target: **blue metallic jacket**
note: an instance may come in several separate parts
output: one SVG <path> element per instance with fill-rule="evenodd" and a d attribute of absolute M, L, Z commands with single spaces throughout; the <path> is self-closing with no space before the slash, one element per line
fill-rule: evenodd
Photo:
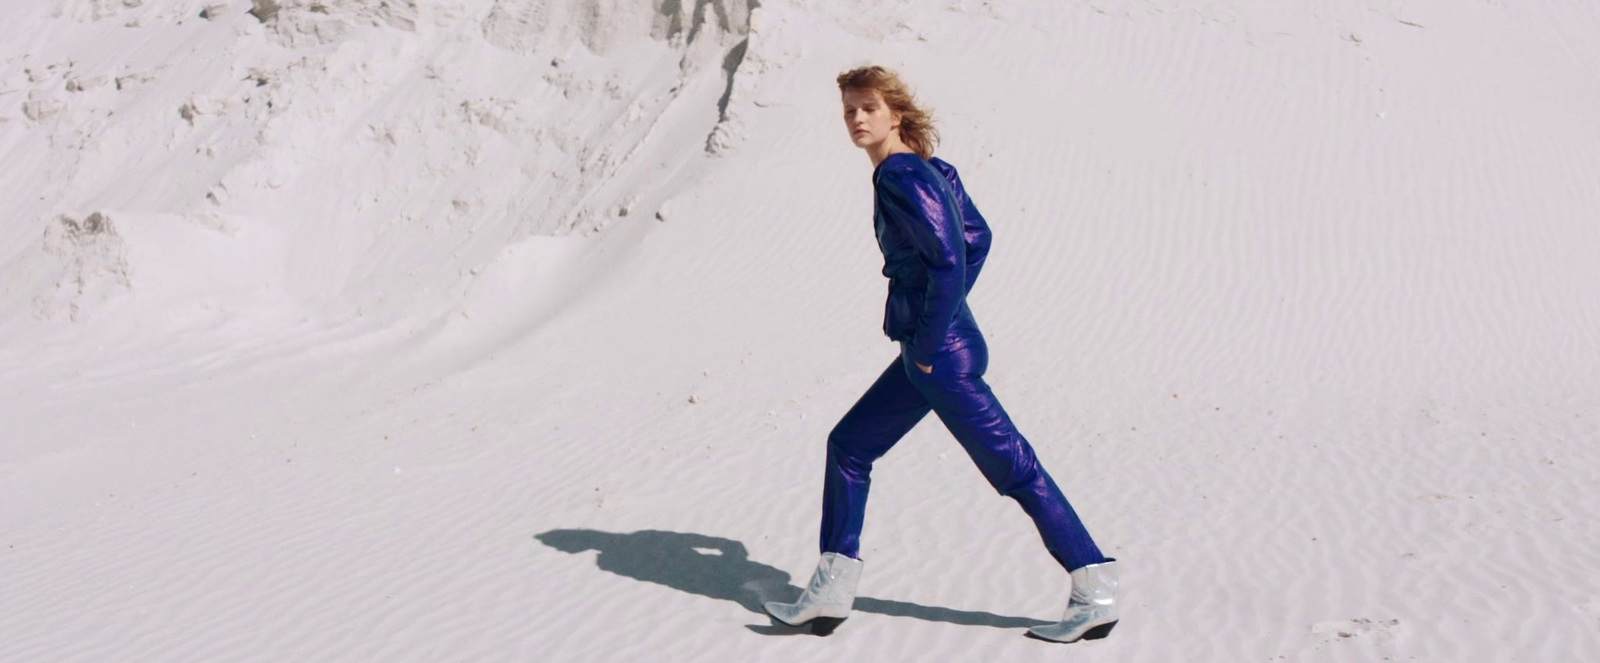
<path fill-rule="evenodd" d="M 905 342 L 906 354 L 919 363 L 931 366 L 931 357 L 945 341 L 958 314 L 971 315 L 964 301 L 980 271 L 991 244 L 991 234 L 987 224 L 965 192 L 955 168 L 937 157 L 926 160 L 914 153 L 896 153 L 885 158 L 874 170 L 875 203 L 874 222 L 877 240 L 885 261 L 882 272 L 889 280 L 883 330 L 890 339 Z"/>

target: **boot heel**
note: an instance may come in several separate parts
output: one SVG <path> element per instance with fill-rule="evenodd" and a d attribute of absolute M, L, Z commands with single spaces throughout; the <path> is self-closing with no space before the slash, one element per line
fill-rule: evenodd
<path fill-rule="evenodd" d="M 1094 627 L 1086 631 L 1081 637 L 1085 640 L 1095 640 L 1105 638 L 1117 623 L 1114 621 Z"/>
<path fill-rule="evenodd" d="M 831 635 L 834 631 L 844 620 L 844 618 L 840 618 L 819 617 L 811 620 L 811 631 L 814 635 L 821 636 L 826 636 Z"/>

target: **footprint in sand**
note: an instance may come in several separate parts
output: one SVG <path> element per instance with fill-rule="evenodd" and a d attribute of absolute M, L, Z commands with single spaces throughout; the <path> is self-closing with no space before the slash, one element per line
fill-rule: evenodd
<path fill-rule="evenodd" d="M 1357 641 L 1379 644 L 1390 641 L 1399 629 L 1400 623 L 1398 619 L 1378 620 L 1363 618 L 1328 621 L 1316 623 L 1311 630 L 1322 642 Z"/>

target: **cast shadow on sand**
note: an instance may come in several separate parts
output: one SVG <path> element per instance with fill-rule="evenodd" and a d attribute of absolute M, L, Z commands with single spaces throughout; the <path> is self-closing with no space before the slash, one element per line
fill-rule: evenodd
<path fill-rule="evenodd" d="M 617 533 L 583 529 L 556 529 L 533 536 L 547 546 L 569 553 L 597 550 L 596 565 L 604 571 L 706 597 L 734 602 L 752 613 L 766 617 L 762 604 L 766 600 L 794 601 L 802 590 L 791 583 L 789 573 L 749 559 L 746 547 L 738 541 L 705 535 L 655 530 Z M 859 596 L 854 603 L 854 611 L 960 625 L 1020 628 L 1049 622 L 977 611 L 967 611 Z M 805 628 L 790 627 L 774 621 L 769 625 L 747 627 L 761 634 L 786 635 L 808 632 Z"/>

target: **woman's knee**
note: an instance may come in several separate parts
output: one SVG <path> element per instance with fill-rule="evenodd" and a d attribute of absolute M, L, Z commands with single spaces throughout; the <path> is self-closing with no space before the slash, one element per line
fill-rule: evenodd
<path fill-rule="evenodd" d="M 849 421 L 845 420 L 836 425 L 827 436 L 827 446 L 829 462 L 851 465 L 868 465 L 877 458 L 873 450 L 877 445 L 867 430 L 857 425 L 850 425 Z"/>
<path fill-rule="evenodd" d="M 1034 492 L 1044 481 L 1044 473 L 1031 449 L 1025 442 L 1019 444 L 1005 444 L 991 450 L 981 458 L 976 459 L 984 476 L 999 494 L 1010 497 L 1016 497 Z"/>
<path fill-rule="evenodd" d="M 848 452 L 849 444 L 849 435 L 845 430 L 842 423 L 832 429 L 827 436 L 827 447 L 830 454 L 840 454 Z"/>

